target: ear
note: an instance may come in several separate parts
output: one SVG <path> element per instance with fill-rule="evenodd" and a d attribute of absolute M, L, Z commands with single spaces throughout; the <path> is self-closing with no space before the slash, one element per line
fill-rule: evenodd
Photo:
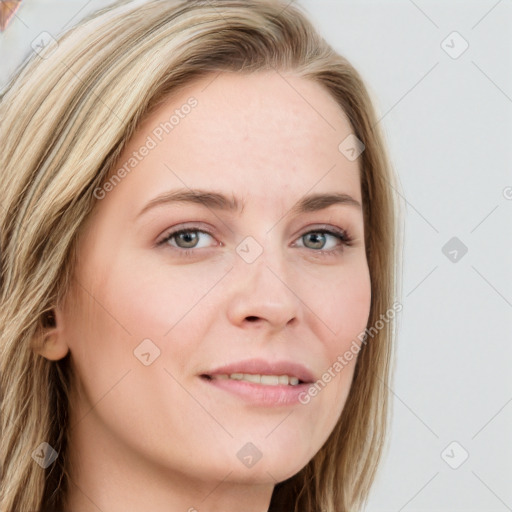
<path fill-rule="evenodd" d="M 69 351 L 69 347 L 64 338 L 63 331 L 63 316 L 58 308 L 54 308 L 54 309 L 44 314 L 42 321 L 42 329 L 41 334 L 38 338 L 37 343 L 33 350 L 36 353 L 46 358 L 46 359 L 54 361 L 59 360 L 65 357 Z"/>

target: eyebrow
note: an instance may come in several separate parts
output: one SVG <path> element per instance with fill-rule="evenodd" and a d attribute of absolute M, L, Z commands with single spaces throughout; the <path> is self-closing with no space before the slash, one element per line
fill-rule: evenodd
<path fill-rule="evenodd" d="M 242 213 L 245 203 L 238 200 L 234 195 L 230 198 L 222 193 L 210 190 L 192 189 L 179 189 L 173 191 L 167 192 L 153 199 L 147 203 L 137 215 L 139 217 L 149 210 L 159 206 L 178 203 L 190 203 L 203 205 L 210 209 Z M 302 198 L 291 208 L 289 213 L 293 215 L 321 210 L 325 209 L 333 205 L 346 205 L 361 209 L 361 203 L 346 193 L 333 193 L 319 193 L 311 194 Z"/>

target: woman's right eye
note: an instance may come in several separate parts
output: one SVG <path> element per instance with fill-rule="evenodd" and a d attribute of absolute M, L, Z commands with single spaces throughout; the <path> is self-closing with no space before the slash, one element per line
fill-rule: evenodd
<path fill-rule="evenodd" d="M 186 255 L 188 254 L 188 249 L 204 248 L 197 245 L 200 238 L 199 234 L 208 235 L 206 236 L 213 237 L 212 233 L 192 227 L 190 228 L 182 229 L 173 231 L 167 234 L 157 245 L 161 246 L 165 244 L 171 245 L 171 247 L 177 250 L 185 251 Z M 176 245 L 167 243 L 173 240 Z"/>

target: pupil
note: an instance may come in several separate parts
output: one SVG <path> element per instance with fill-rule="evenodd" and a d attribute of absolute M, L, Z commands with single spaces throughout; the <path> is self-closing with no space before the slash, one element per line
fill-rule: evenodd
<path fill-rule="evenodd" d="M 317 233 L 309 234 L 309 236 L 313 238 L 313 244 L 317 243 L 317 247 L 314 248 L 319 248 L 318 245 L 319 243 L 321 247 L 323 243 L 323 238 L 326 236 L 323 234 Z M 318 237 L 322 237 L 322 239 L 318 239 Z M 315 238 L 317 238 L 317 240 L 315 243 Z"/>
<path fill-rule="evenodd" d="M 194 245 L 195 240 L 193 239 L 197 237 L 191 232 L 185 232 L 180 235 L 184 240 L 185 244 L 190 244 L 191 242 L 191 246 L 195 246 Z"/>

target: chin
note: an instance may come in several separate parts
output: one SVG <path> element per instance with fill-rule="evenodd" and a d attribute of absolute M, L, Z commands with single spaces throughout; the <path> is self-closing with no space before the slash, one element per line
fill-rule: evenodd
<path fill-rule="evenodd" d="M 296 460 L 288 454 L 281 456 L 274 455 L 267 458 L 263 457 L 252 466 L 246 467 L 241 463 L 237 465 L 230 476 L 230 480 L 242 483 L 261 484 L 275 484 L 284 481 L 298 473 L 306 466 L 310 459 L 306 460 Z"/>

